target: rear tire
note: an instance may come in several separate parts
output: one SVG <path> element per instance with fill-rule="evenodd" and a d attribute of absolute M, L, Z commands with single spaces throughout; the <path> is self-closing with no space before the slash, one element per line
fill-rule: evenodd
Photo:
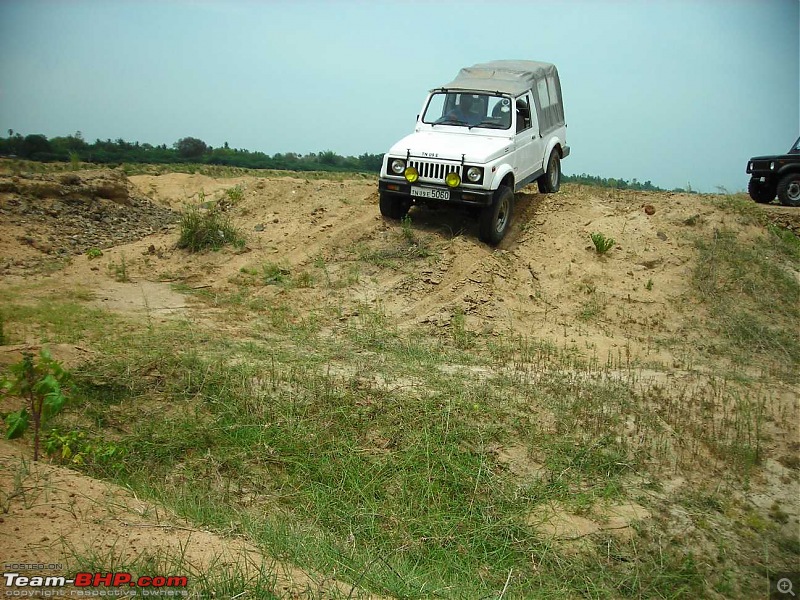
<path fill-rule="evenodd" d="M 482 210 L 479 223 L 479 238 L 484 242 L 493 246 L 498 244 L 505 236 L 509 228 L 513 213 L 514 197 L 513 191 L 508 186 L 500 186 L 495 192 L 493 202 Z"/>
<path fill-rule="evenodd" d="M 748 186 L 748 192 L 751 198 L 756 202 L 765 204 L 770 202 L 775 198 L 776 192 L 774 185 L 770 185 L 769 182 L 761 182 L 758 178 L 754 177 L 750 179 Z"/>
<path fill-rule="evenodd" d="M 395 220 L 401 220 L 408 212 L 412 203 L 408 199 L 380 191 L 379 196 L 380 213 L 385 217 Z"/>
<path fill-rule="evenodd" d="M 794 207 L 800 207 L 800 173 L 789 173 L 780 180 L 777 186 L 777 195 L 782 205 Z"/>
<path fill-rule="evenodd" d="M 555 193 L 559 191 L 561 178 L 560 157 L 557 149 L 553 149 L 548 160 L 546 173 L 537 180 L 537 183 L 540 193 Z"/>

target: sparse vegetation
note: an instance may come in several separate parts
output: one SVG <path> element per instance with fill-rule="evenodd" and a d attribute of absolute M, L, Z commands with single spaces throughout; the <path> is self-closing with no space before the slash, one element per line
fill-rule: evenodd
<path fill-rule="evenodd" d="M 790 568 L 799 546 L 786 532 L 798 513 L 790 497 L 759 507 L 748 499 L 764 492 L 764 465 L 780 464 L 787 481 L 797 477 L 796 447 L 778 446 L 796 414 L 783 381 L 791 381 L 793 323 L 798 322 L 796 288 L 791 282 L 800 255 L 795 237 L 748 220 L 743 232 L 712 231 L 718 215 L 705 206 L 687 234 L 698 240 L 675 251 L 697 270 L 683 288 L 661 278 L 659 256 L 632 256 L 629 230 L 615 261 L 587 260 L 579 227 L 549 263 L 536 264 L 550 242 L 488 253 L 466 235 L 440 236 L 436 219 L 415 207 L 412 221 L 360 231 L 360 222 L 327 245 L 311 231 L 307 247 L 289 224 L 286 247 L 268 230 L 248 254 L 130 258 L 125 268 L 138 276 L 143 264 L 183 294 L 193 294 L 188 314 L 163 319 L 133 314 L 113 314 L 90 307 L 91 291 L 26 280 L 0 289 L 0 326 L 16 338 L 68 342 L 83 349 L 70 386 L 70 405 L 49 422 L 44 448 L 55 462 L 114 483 L 186 520 L 188 527 L 246 541 L 255 548 L 253 564 L 224 560 L 200 569 L 179 552 L 119 554 L 118 549 L 68 549 L 73 570 L 189 574 L 192 594 L 270 598 L 291 594 L 279 585 L 280 569 L 288 563 L 320 575 L 303 593 L 320 596 L 335 575 L 344 593 L 410 598 L 515 598 L 548 597 L 641 598 L 753 597 L 764 587 L 764 573 Z M 14 479 L 11 491 L 0 493 L 0 508 L 8 511 L 28 484 Z M 248 206 L 260 180 L 236 201 L 226 190 L 221 200 Z M 666 233 L 684 225 L 685 213 L 663 219 Z M 737 319 L 762 328 L 744 335 L 736 327 Z M 304 218 L 322 202 L 302 204 Z M 344 190 L 355 204 L 371 202 Z M 219 207 L 198 214 L 228 215 Z M 333 209 L 316 226 L 333 221 Z"/>
<path fill-rule="evenodd" d="M 720 333 L 722 342 L 708 350 L 721 352 L 741 362 L 752 364 L 757 360 L 791 379 L 797 378 L 796 365 L 800 364 L 800 334 L 796 326 L 800 319 L 800 284 L 792 272 L 800 263 L 800 243 L 796 236 L 771 227 L 756 240 L 744 242 L 734 231 L 714 230 L 712 240 L 697 240 L 699 258 L 693 279 L 699 298 L 709 307 L 709 324 Z"/>

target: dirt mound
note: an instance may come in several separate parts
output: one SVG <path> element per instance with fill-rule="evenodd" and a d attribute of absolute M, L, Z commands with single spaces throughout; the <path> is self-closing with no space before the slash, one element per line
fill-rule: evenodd
<path fill-rule="evenodd" d="M 54 174 L 0 175 L 0 216 L 4 224 L 4 241 L 1 248 L 4 259 L 0 266 L 0 274 L 33 266 L 40 260 L 85 253 L 90 248 L 106 248 L 135 240 L 164 229 L 179 219 L 176 213 L 153 202 L 139 193 L 121 170 L 99 170 Z"/>

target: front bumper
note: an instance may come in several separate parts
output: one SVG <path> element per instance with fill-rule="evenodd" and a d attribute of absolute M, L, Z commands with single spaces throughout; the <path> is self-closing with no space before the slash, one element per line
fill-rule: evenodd
<path fill-rule="evenodd" d="M 379 183 L 379 191 L 410 199 L 416 203 L 429 203 L 450 204 L 485 207 L 491 204 L 495 193 L 491 190 L 460 188 L 451 188 L 447 186 L 425 183 L 413 184 L 419 187 L 450 191 L 450 200 L 437 200 L 426 198 L 419 198 L 411 195 L 411 184 L 405 181 L 380 178 Z"/>

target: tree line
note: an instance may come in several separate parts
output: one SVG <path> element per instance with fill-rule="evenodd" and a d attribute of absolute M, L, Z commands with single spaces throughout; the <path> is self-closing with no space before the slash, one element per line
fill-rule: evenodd
<path fill-rule="evenodd" d="M 92 143 L 85 141 L 80 131 L 68 136 L 48 138 L 41 134 L 22 135 L 8 129 L 8 137 L 0 139 L 0 156 L 15 157 L 42 162 L 79 161 L 100 164 L 140 163 L 153 164 L 193 163 L 257 169 L 268 169 L 302 171 L 379 172 L 382 164 L 383 155 L 366 153 L 356 156 L 342 156 L 330 150 L 315 153 L 301 154 L 290 152 L 269 155 L 262 152 L 230 148 L 226 141 L 223 146 L 215 148 L 195 137 L 185 137 L 168 146 L 126 141 L 122 139 L 103 141 L 99 139 Z M 667 191 L 647 181 L 642 183 L 635 178 L 630 181 L 619 178 L 606 178 L 584 174 L 576 175 L 561 174 L 563 182 L 610 188 L 643 191 Z M 675 188 L 674 192 L 691 192 L 691 189 Z"/>
<path fill-rule="evenodd" d="M 278 153 L 271 156 L 262 152 L 230 148 L 227 142 L 221 147 L 214 148 L 198 138 L 190 137 L 182 138 L 170 146 L 126 141 L 122 139 L 104 141 L 99 139 L 92 143 L 85 141 L 80 131 L 68 136 L 49 138 L 40 134 L 21 135 L 9 129 L 7 138 L 0 138 L 0 156 L 15 157 L 42 162 L 79 161 L 100 164 L 138 163 L 155 164 L 189 163 L 227 166 L 256 169 L 271 169 L 305 171 L 328 171 L 379 172 L 384 155 L 365 153 L 358 156 L 342 156 L 330 150 L 305 155 L 292 152 Z"/>

